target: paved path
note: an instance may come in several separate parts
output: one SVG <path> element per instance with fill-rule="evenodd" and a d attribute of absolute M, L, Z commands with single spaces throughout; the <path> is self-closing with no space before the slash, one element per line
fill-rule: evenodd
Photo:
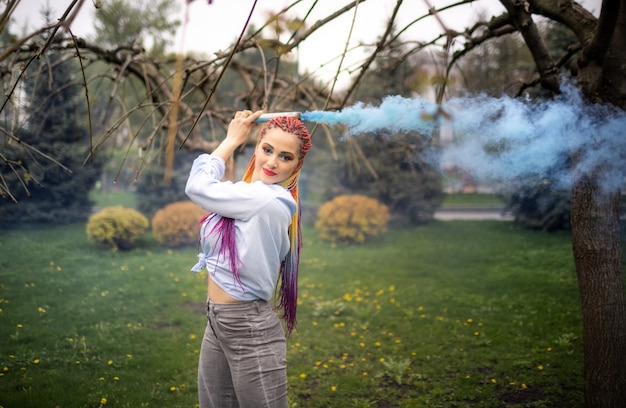
<path fill-rule="evenodd" d="M 449 206 L 441 208 L 435 212 L 434 217 L 435 219 L 444 221 L 453 220 L 493 220 L 510 221 L 514 218 L 509 214 L 502 215 L 502 207 L 498 206 L 486 206 L 482 207 L 464 206 Z"/>

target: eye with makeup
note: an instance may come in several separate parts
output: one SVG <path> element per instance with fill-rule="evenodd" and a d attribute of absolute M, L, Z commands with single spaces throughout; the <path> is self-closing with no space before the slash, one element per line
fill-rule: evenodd
<path fill-rule="evenodd" d="M 283 161 L 287 161 L 286 162 L 294 160 L 295 156 L 291 153 L 287 152 L 282 152 L 278 154 L 278 158 Z M 273 147 L 267 144 L 263 144 L 262 149 L 266 154 L 273 154 L 274 150 Z"/>

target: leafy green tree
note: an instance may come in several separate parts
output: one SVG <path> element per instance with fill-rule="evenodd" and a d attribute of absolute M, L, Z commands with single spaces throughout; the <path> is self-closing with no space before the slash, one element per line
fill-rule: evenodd
<path fill-rule="evenodd" d="M 173 0 L 163 0 L 153 1 L 143 0 L 131 2 L 120 0 L 108 0 L 95 16 L 96 18 L 94 26 L 98 42 L 103 45 L 116 47 L 140 44 L 145 47 L 150 46 L 149 50 L 152 55 L 164 55 L 167 46 L 171 44 L 176 30 L 180 26 L 180 21 L 170 18 L 179 11 L 178 3 Z"/>
<path fill-rule="evenodd" d="M 4 179 L 11 188 L 15 202 L 7 197 L 0 201 L 0 225 L 12 225 L 20 222 L 41 223 L 59 223 L 86 220 L 92 209 L 89 193 L 100 173 L 102 161 L 100 157 L 83 164 L 90 151 L 88 119 L 83 89 L 77 77 L 80 72 L 76 59 L 64 59 L 58 52 L 50 52 L 46 58 L 36 61 L 37 66 L 24 82 L 24 99 L 28 102 L 21 113 L 28 118 L 25 125 L 16 135 L 19 141 L 11 140 L 11 144 L 4 154 L 9 160 L 2 163 L 0 170 Z M 54 157 L 55 161 L 47 160 L 45 156 Z"/>

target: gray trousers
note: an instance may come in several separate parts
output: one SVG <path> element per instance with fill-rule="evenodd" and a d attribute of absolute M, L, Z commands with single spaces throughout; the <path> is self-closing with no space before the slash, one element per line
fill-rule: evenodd
<path fill-rule="evenodd" d="M 288 408 L 286 364 L 286 343 L 285 334 L 278 317 L 266 301 L 254 301 L 230 304 L 218 304 L 209 302 L 207 311 L 208 321 L 201 347 L 198 370 L 198 392 L 200 408 L 258 408 L 262 407 L 275 408 Z"/>

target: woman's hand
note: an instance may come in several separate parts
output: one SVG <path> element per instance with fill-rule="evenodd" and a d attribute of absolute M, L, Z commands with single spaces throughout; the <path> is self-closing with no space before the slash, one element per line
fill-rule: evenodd
<path fill-rule="evenodd" d="M 260 110 L 255 112 L 247 110 L 236 112 L 233 119 L 231 121 L 228 128 L 226 139 L 230 141 L 238 146 L 246 142 L 252 129 L 257 124 L 253 122 L 264 112 Z"/>
<path fill-rule="evenodd" d="M 212 153 L 213 156 L 221 157 L 224 161 L 228 160 L 236 148 L 246 142 L 252 129 L 257 125 L 254 121 L 264 112 L 260 110 L 255 112 L 248 110 L 236 112 L 228 127 L 226 138 L 224 140 Z"/>

